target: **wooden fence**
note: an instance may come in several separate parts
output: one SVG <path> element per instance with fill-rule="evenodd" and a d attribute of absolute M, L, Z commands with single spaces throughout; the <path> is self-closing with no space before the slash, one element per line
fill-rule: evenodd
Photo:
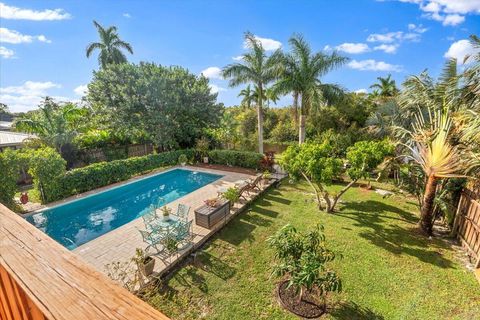
<path fill-rule="evenodd" d="M 463 246 L 467 249 L 468 253 L 475 261 L 475 267 L 480 269 L 480 195 L 468 189 L 464 189 L 460 199 L 453 229 L 454 234 L 456 234 Z"/>
<path fill-rule="evenodd" d="M 73 319 L 124 320 L 140 319 L 151 320 L 169 320 L 166 316 L 153 308 L 88 265 L 79 258 L 19 216 L 0 204 L 0 320 L 69 320 Z"/>

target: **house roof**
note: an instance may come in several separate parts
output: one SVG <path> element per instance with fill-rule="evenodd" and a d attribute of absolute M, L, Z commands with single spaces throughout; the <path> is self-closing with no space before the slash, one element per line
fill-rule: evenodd
<path fill-rule="evenodd" d="M 18 146 L 22 144 L 24 140 L 35 137 L 33 135 L 23 133 L 13 132 L 4 131 L 0 131 L 0 147 L 14 146 Z"/>

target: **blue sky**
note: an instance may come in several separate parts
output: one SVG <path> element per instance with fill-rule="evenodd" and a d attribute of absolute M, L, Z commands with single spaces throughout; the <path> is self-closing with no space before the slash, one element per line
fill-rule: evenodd
<path fill-rule="evenodd" d="M 131 62 L 151 61 L 164 65 L 181 65 L 197 75 L 203 72 L 210 77 L 213 89 L 219 92 L 218 100 L 228 106 L 238 103 L 237 95 L 241 88 L 229 88 L 227 81 L 218 78 L 218 69 L 230 63 L 243 52 L 243 33 L 248 30 L 261 38 L 266 48 L 273 49 L 279 47 L 288 50 L 288 38 L 295 32 L 303 34 L 314 50 L 338 50 L 351 59 L 349 64 L 327 75 L 323 80 L 340 84 L 351 91 L 367 90 L 377 77 L 391 73 L 399 84 L 409 75 L 418 73 L 427 68 L 434 75 L 438 74 L 447 56 L 462 57 L 473 50 L 466 40 L 470 34 L 480 35 L 480 0 L 411 0 L 289 1 L 105 1 L 0 1 L 0 102 L 7 104 L 13 112 L 34 109 L 42 96 L 49 95 L 62 100 L 77 100 L 81 98 L 82 88 L 90 81 L 93 70 L 98 68 L 96 57 L 86 59 L 85 50 L 88 43 L 97 40 L 96 31 L 92 23 L 94 19 L 103 25 L 117 25 L 121 38 L 133 45 L 134 55 L 128 57 Z M 291 99 L 285 96 L 278 104 L 283 105 L 289 104 Z"/>

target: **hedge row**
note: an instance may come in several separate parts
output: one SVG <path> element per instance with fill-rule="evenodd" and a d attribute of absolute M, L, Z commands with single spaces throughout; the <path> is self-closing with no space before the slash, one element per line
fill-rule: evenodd
<path fill-rule="evenodd" d="M 59 178 L 61 189 L 62 198 L 112 184 L 118 182 L 126 180 L 136 175 L 148 172 L 161 167 L 178 164 L 179 155 L 184 154 L 191 160 L 196 156 L 196 150 L 177 150 L 175 151 L 165 152 L 158 154 L 154 154 L 141 157 L 135 157 L 107 162 L 95 163 L 91 165 L 69 171 L 63 176 Z"/>
<path fill-rule="evenodd" d="M 228 150 L 208 150 L 209 163 L 226 165 L 235 166 L 254 169 L 261 169 L 261 160 L 263 159 L 263 155 L 259 153 L 253 152 L 238 151 Z"/>
<path fill-rule="evenodd" d="M 115 183 L 126 180 L 136 175 L 145 173 L 161 167 L 178 164 L 178 159 L 181 154 L 185 154 L 189 160 L 195 161 L 200 159 L 198 151 L 190 149 L 186 149 L 160 153 L 139 157 L 97 163 L 81 168 L 71 170 L 56 179 L 58 183 L 53 183 L 52 185 L 58 186 L 58 190 L 52 190 L 51 194 L 47 197 L 49 201 L 53 201 Z M 260 169 L 262 156 L 261 154 L 252 152 L 245 152 L 225 150 L 212 150 L 208 152 L 210 163 L 237 166 L 255 169 Z"/>

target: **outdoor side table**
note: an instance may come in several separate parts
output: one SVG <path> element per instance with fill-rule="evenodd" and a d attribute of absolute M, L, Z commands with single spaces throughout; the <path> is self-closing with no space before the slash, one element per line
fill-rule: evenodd
<path fill-rule="evenodd" d="M 223 219 L 225 219 L 228 214 L 230 210 L 230 204 L 228 200 L 223 200 L 219 206 L 215 207 L 204 205 L 194 210 L 195 216 L 195 223 L 200 226 L 205 228 L 210 229 L 216 224 Z"/>

